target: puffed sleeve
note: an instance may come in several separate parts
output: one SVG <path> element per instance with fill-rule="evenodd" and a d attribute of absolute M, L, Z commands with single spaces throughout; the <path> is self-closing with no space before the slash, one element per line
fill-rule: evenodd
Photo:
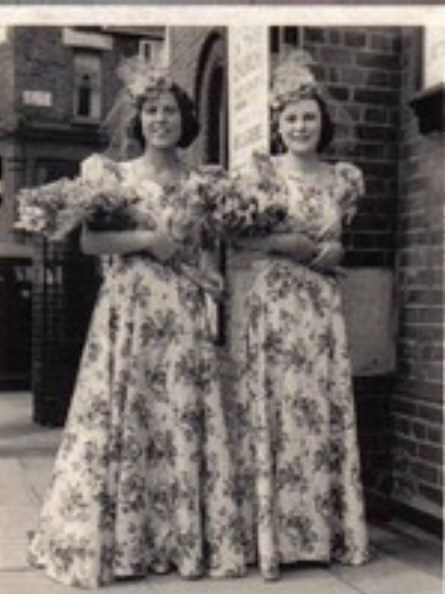
<path fill-rule="evenodd" d="M 361 170 L 353 164 L 345 162 L 340 162 L 336 164 L 335 169 L 338 186 L 338 199 L 343 218 L 346 224 L 350 223 L 356 212 L 358 199 L 365 194 L 365 189 L 364 178 Z"/>
<path fill-rule="evenodd" d="M 263 210 L 276 200 L 276 192 L 281 189 L 278 182 L 274 164 L 270 155 L 266 152 L 254 151 L 248 163 L 241 173 L 244 185 L 255 197 L 258 203 L 259 212 Z"/>
<path fill-rule="evenodd" d="M 84 180 L 98 185 L 112 181 L 117 181 L 120 177 L 118 163 L 106 156 L 98 153 L 94 153 L 82 161 L 80 165 L 80 177 Z"/>

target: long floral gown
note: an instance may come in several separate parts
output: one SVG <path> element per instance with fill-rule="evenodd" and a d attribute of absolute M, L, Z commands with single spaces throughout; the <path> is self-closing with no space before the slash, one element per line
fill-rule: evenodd
<path fill-rule="evenodd" d="M 150 572 L 163 572 L 173 567 L 184 577 L 238 575 L 245 570 L 239 536 L 239 520 L 233 498 L 234 484 L 228 450 L 226 427 L 220 400 L 217 360 L 202 287 L 179 269 L 163 265 L 148 256 L 135 254 L 113 258 L 107 269 L 89 331 L 70 409 L 49 487 L 29 551 L 31 563 L 45 569 L 47 575 L 63 583 L 84 587 L 96 587 L 121 577 L 142 576 Z M 125 182 L 139 191 L 141 212 L 158 213 L 160 221 L 169 207 L 160 186 L 137 176 L 130 162 L 121 165 Z M 99 159 L 92 159 L 92 178 L 107 174 Z M 193 257 L 188 264 L 189 272 L 193 265 Z"/>
<path fill-rule="evenodd" d="M 258 561 L 264 576 L 277 577 L 280 564 L 302 561 L 361 563 L 368 558 L 367 530 L 365 525 L 350 368 L 339 287 L 335 277 L 321 274 L 283 257 L 261 256 L 259 252 L 239 252 L 251 279 L 249 285 L 237 290 L 244 299 L 241 309 L 232 313 L 231 328 L 234 334 L 242 327 L 241 337 L 232 353 L 241 367 L 236 402 L 232 405 L 235 451 L 238 456 L 238 486 L 243 516 L 244 544 L 251 562 Z M 264 156 L 255 160 L 254 175 L 255 183 L 273 180 L 281 189 L 273 198 L 288 209 L 288 222 L 283 231 L 297 230 L 305 231 L 314 238 L 321 237 L 340 238 L 342 222 L 353 214 L 362 179 L 360 171 L 349 163 L 340 163 L 330 166 L 329 173 L 313 182 L 285 172 L 281 158 Z M 234 272 L 234 286 L 243 286 L 236 277 L 243 273 Z M 240 302 L 240 295 L 234 295 L 234 301 Z"/>

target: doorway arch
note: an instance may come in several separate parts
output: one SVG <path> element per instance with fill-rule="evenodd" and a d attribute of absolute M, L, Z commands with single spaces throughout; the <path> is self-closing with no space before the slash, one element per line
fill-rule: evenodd
<path fill-rule="evenodd" d="M 195 93 L 197 100 L 197 106 L 198 116 L 201 123 L 201 153 L 200 158 L 201 162 L 214 164 L 218 163 L 226 167 L 228 163 L 228 111 L 227 88 L 227 47 L 225 35 L 219 31 L 212 31 L 206 39 L 203 45 L 198 64 Z"/>

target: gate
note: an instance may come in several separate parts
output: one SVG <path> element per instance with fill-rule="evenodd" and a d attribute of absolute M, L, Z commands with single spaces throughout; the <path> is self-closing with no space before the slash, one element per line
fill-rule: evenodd
<path fill-rule="evenodd" d="M 82 350 L 99 283 L 99 267 L 96 259 L 82 254 L 78 246 L 78 235 L 74 235 L 61 244 L 51 244 L 43 239 L 37 239 L 34 270 L 32 308 L 33 328 L 32 353 L 32 388 L 34 400 L 33 413 L 33 420 L 41 425 L 58 426 L 63 425 L 70 402 Z M 37 172 L 38 184 L 45 183 L 63 176 L 71 176 L 77 174 L 78 166 L 76 162 L 68 161 L 51 161 L 38 164 Z"/>

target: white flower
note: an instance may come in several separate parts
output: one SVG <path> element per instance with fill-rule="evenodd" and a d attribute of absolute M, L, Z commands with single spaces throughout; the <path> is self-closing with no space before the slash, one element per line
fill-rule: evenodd
<path fill-rule="evenodd" d="M 96 153 L 83 160 L 80 167 L 80 175 L 83 180 L 93 184 L 101 184 L 105 182 L 108 184 L 112 181 L 118 182 L 121 178 L 120 172 L 117 163 L 109 158 L 100 154 Z"/>
<path fill-rule="evenodd" d="M 314 94 L 320 93 L 319 85 L 309 67 L 313 62 L 309 54 L 301 50 L 294 50 L 284 56 L 274 70 L 272 84 L 272 88 L 270 94 L 270 103 L 273 109 L 279 108 L 286 104 Z"/>

